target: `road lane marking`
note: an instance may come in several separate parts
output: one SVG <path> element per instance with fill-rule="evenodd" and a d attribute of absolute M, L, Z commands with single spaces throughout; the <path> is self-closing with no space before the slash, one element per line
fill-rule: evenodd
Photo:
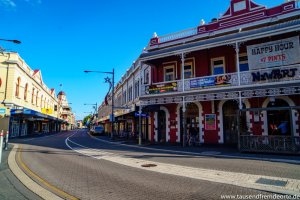
<path fill-rule="evenodd" d="M 251 160 L 262 161 L 267 161 L 284 163 L 295 164 L 300 164 L 300 160 L 281 159 L 275 158 L 261 158 L 242 156 L 227 155 L 221 154 L 209 154 L 209 155 L 205 152 L 198 153 L 196 152 L 181 151 L 164 149 L 157 148 L 153 148 L 141 146 L 137 146 L 124 144 L 116 142 L 113 142 L 101 139 L 96 137 L 89 134 L 88 134 L 91 138 L 105 143 L 112 144 L 129 147 L 134 148 L 149 150 L 154 151 L 161 151 L 169 153 L 177 153 L 181 154 L 198 156 L 203 157 L 207 157 L 226 158 L 245 159 Z"/>
<path fill-rule="evenodd" d="M 18 163 L 22 166 L 22 168 L 25 172 L 27 174 L 32 178 L 32 177 L 40 183 L 45 186 L 49 188 L 53 191 L 58 195 L 64 198 L 64 199 L 77 200 L 79 199 L 67 193 L 51 184 L 36 174 L 31 170 L 29 168 L 22 160 L 22 155 L 21 157 L 22 151 L 21 153 L 22 146 L 20 146 L 17 152 L 17 159 Z"/>
<path fill-rule="evenodd" d="M 81 145 L 75 148 L 68 144 L 68 142 L 72 143 L 77 145 L 70 139 L 73 135 L 65 140 L 66 145 L 71 149 L 81 154 L 98 159 L 102 159 L 130 167 L 161 173 L 170 175 L 174 175 L 183 177 L 196 179 L 220 183 L 233 185 L 241 187 L 249 188 L 277 193 L 293 195 L 300 195 L 300 180 L 259 175 L 255 175 L 243 173 L 232 172 L 200 168 L 190 167 L 164 163 L 156 162 L 133 158 L 130 158 L 116 154 L 111 155 L 107 155 L 102 151 L 98 151 L 94 149 L 89 148 L 83 145 Z M 265 185 L 257 183 L 257 179 L 258 180 L 262 178 L 270 179 L 276 181 L 285 181 L 288 183 L 285 187 Z M 156 167 L 152 168 L 143 168 L 142 165 L 150 164 L 149 163 L 157 165 Z"/>

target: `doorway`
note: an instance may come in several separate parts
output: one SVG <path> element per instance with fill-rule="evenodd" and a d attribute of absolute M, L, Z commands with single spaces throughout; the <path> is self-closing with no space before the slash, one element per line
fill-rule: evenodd
<path fill-rule="evenodd" d="M 161 110 L 158 113 L 158 136 L 157 138 L 159 143 L 165 143 L 166 141 L 166 115 L 165 111 Z"/>

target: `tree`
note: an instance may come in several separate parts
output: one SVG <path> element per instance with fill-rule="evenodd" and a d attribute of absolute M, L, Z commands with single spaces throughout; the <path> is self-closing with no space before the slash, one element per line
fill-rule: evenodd
<path fill-rule="evenodd" d="M 85 126 L 87 126 L 89 121 L 90 121 L 90 120 L 92 116 L 91 114 L 85 117 L 84 118 L 82 124 Z"/>

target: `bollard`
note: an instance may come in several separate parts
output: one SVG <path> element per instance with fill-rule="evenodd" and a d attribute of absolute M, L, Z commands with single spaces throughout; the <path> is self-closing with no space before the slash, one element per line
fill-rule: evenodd
<path fill-rule="evenodd" d="M 5 141 L 5 150 L 8 150 L 8 143 L 9 135 L 9 131 L 7 131 Z"/>
<path fill-rule="evenodd" d="M 3 143 L 3 129 L 0 134 L 0 163 L 1 165 L 2 157 Z"/>

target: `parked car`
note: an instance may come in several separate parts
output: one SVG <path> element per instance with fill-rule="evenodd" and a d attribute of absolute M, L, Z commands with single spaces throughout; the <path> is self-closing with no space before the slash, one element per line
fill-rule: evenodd
<path fill-rule="evenodd" d="M 104 134 L 104 127 L 102 126 L 96 126 L 94 129 L 94 134 Z"/>

